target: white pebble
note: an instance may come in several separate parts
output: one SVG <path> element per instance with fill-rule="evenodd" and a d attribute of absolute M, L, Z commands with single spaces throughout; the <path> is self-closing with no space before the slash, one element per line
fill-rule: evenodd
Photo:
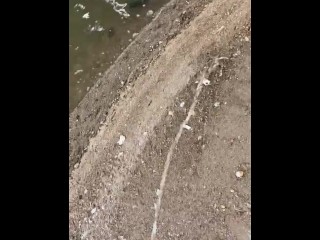
<path fill-rule="evenodd" d="M 188 125 L 185 125 L 182 127 L 188 130 L 191 130 L 191 127 Z"/>
<path fill-rule="evenodd" d="M 206 86 L 210 85 L 210 81 L 208 79 L 204 79 L 203 82 L 204 85 Z"/>
<path fill-rule="evenodd" d="M 236 177 L 241 178 L 243 177 L 244 173 L 243 171 L 237 171 L 236 173 Z"/>
<path fill-rule="evenodd" d="M 185 102 L 181 102 L 180 105 L 181 108 L 183 108 L 185 104 Z"/>
<path fill-rule="evenodd" d="M 219 107 L 220 106 L 220 102 L 215 102 L 214 105 L 214 107 Z"/>
<path fill-rule="evenodd" d="M 145 15 L 148 17 L 152 16 L 154 12 L 152 10 L 148 10 L 147 14 Z"/>
<path fill-rule="evenodd" d="M 126 138 L 124 137 L 126 136 L 120 135 L 120 138 L 118 142 L 117 141 L 118 145 L 122 146 L 120 145 L 124 145 L 123 144 Z"/>

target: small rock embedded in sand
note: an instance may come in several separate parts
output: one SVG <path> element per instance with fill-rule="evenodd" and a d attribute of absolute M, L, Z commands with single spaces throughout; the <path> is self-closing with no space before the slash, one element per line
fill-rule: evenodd
<path fill-rule="evenodd" d="M 181 108 L 183 108 L 185 104 L 185 102 L 181 102 L 180 105 Z"/>
<path fill-rule="evenodd" d="M 242 178 L 244 174 L 244 172 L 242 171 L 237 171 L 236 174 L 237 179 L 238 178 Z"/>
<path fill-rule="evenodd" d="M 249 42 L 249 38 L 247 37 L 245 37 L 245 41 L 248 42 Z"/>
<path fill-rule="evenodd" d="M 199 142 L 202 138 L 202 136 L 198 136 L 198 140 Z"/>
<path fill-rule="evenodd" d="M 124 135 L 120 135 L 119 141 L 117 142 L 119 146 L 120 145 L 121 147 L 121 144 L 122 146 L 125 140 L 126 139 Z"/>
<path fill-rule="evenodd" d="M 214 105 L 214 107 L 219 107 L 220 106 L 220 102 L 215 102 Z"/>
<path fill-rule="evenodd" d="M 168 111 L 168 115 L 171 116 L 173 116 L 173 111 Z"/>
<path fill-rule="evenodd" d="M 139 18 L 141 16 L 138 14 L 136 14 L 136 17 Z"/>
<path fill-rule="evenodd" d="M 132 38 L 134 38 L 139 34 L 137 33 L 133 33 L 132 36 Z"/>
<path fill-rule="evenodd" d="M 127 40 L 130 42 L 132 42 L 132 39 Z"/>
<path fill-rule="evenodd" d="M 77 163 L 74 165 L 74 169 L 78 168 L 79 167 L 79 163 Z"/>
<path fill-rule="evenodd" d="M 222 208 L 220 209 L 224 209 L 227 208 L 223 205 L 219 206 Z"/>
<path fill-rule="evenodd" d="M 154 12 L 152 10 L 148 10 L 147 14 L 146 15 L 147 17 L 151 17 L 152 16 Z"/>
<path fill-rule="evenodd" d="M 147 5 L 143 4 L 142 7 L 145 7 Z"/>

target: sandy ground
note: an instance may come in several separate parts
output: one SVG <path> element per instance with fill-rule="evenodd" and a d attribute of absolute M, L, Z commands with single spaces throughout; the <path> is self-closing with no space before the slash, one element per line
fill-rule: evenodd
<path fill-rule="evenodd" d="M 69 207 L 70 239 L 251 239 L 251 170 L 250 146 L 251 100 L 250 4 L 249 0 L 188 1 L 174 0 L 165 6 L 152 23 L 148 25 L 130 45 L 70 116 L 70 199 Z M 121 135 L 126 136 L 123 145 L 118 144 Z"/>

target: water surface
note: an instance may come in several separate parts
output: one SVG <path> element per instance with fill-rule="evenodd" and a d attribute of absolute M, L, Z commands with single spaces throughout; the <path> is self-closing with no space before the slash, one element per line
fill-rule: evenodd
<path fill-rule="evenodd" d="M 153 18 L 145 16 L 148 10 L 156 11 L 170 0 L 150 0 L 145 2 L 145 7 L 139 6 L 132 8 L 126 5 L 125 10 L 131 15 L 126 19 L 118 13 L 114 11 L 112 6 L 104 0 L 69 0 L 69 112 L 71 112 L 81 100 L 90 88 L 95 82 L 108 68 L 115 60 L 126 46 L 130 43 L 133 33 L 141 31 L 139 30 L 149 22 Z M 117 3 L 127 3 L 131 0 L 118 0 Z"/>

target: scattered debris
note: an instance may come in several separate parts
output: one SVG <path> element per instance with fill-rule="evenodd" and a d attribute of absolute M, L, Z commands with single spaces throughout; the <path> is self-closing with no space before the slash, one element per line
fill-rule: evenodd
<path fill-rule="evenodd" d="M 91 32 L 97 31 L 95 32 L 100 32 L 105 30 L 106 29 L 102 26 L 97 22 L 96 22 L 94 26 L 89 25 L 88 30 L 89 28 L 90 33 Z"/>
<path fill-rule="evenodd" d="M 89 19 L 89 12 L 85 14 L 82 16 L 82 18 L 87 19 Z"/>
<path fill-rule="evenodd" d="M 74 75 L 76 75 L 84 71 L 82 69 L 78 69 L 80 70 L 75 71 Z"/>
<path fill-rule="evenodd" d="M 118 3 L 114 0 L 104 0 L 107 2 L 105 3 L 109 3 L 113 6 L 113 10 L 120 14 L 121 16 L 126 17 L 124 18 L 130 17 L 130 13 L 129 15 L 124 8 L 127 6 L 127 3 L 123 3 L 123 4 Z"/>
<path fill-rule="evenodd" d="M 237 171 L 236 174 L 237 179 L 238 178 L 242 178 L 244 174 L 244 172 L 242 171 Z"/>
<path fill-rule="evenodd" d="M 77 7 L 83 10 L 85 9 L 85 6 L 79 3 L 78 3 L 76 4 L 75 4 L 74 8 L 78 8 Z"/>
<path fill-rule="evenodd" d="M 219 77 L 222 77 L 223 73 L 222 69 L 220 69 Z"/>
<path fill-rule="evenodd" d="M 120 145 L 121 147 L 121 144 L 122 146 L 125 140 L 126 139 L 124 135 L 120 135 L 119 141 L 117 142 L 119 146 Z"/>
<path fill-rule="evenodd" d="M 151 17 L 152 16 L 154 12 L 152 10 L 148 10 L 147 14 L 146 15 L 147 17 Z"/>

